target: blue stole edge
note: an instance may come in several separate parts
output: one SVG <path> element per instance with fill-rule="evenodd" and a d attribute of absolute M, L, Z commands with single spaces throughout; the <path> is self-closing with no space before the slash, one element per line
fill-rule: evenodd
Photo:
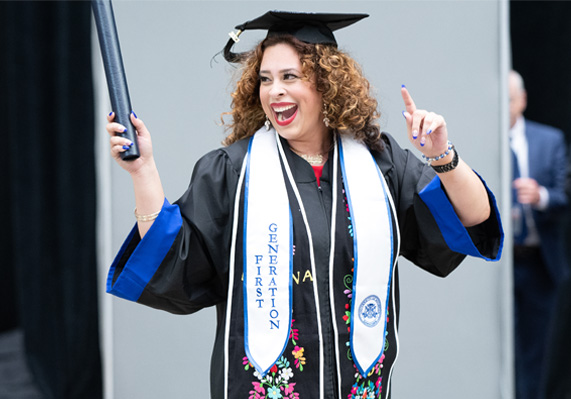
<path fill-rule="evenodd" d="M 501 257 L 504 240 L 504 234 L 500 216 L 495 197 L 481 176 L 474 171 L 484 185 L 489 196 L 492 200 L 493 210 L 498 221 L 501 236 L 498 252 L 495 258 L 489 258 L 481 254 L 474 244 L 466 228 L 462 225 L 447 196 L 442 187 L 439 177 L 435 176 L 427 186 L 421 190 L 419 194 L 422 200 L 427 206 L 436 221 L 446 243 L 451 250 L 455 252 L 481 258 L 488 261 L 498 261 Z"/>
<path fill-rule="evenodd" d="M 165 198 L 161 211 L 149 230 L 134 250 L 113 285 L 113 279 L 116 268 L 137 230 L 137 223 L 132 229 L 115 258 L 111 266 L 107 277 L 106 292 L 131 301 L 137 301 L 141 295 L 144 289 L 155 273 L 171 247 L 182 226 L 182 217 L 178 205 L 173 205 Z"/>

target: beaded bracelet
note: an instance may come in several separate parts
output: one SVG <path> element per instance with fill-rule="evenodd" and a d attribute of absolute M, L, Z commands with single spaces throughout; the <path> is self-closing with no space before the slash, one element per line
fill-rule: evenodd
<path fill-rule="evenodd" d="M 137 213 L 137 209 L 135 207 L 134 214 L 135 216 L 137 221 L 144 222 L 152 221 L 156 219 L 160 213 L 161 212 L 160 210 L 157 212 L 150 214 L 145 215 L 141 215 Z"/>
<path fill-rule="evenodd" d="M 428 163 L 430 163 L 436 161 L 445 157 L 449 154 L 452 149 L 454 149 L 454 145 L 449 141 L 447 143 L 447 150 L 443 153 L 433 158 L 427 157 L 423 154 L 421 154 L 422 158 Z"/>
<path fill-rule="evenodd" d="M 431 166 L 435 172 L 440 173 L 445 173 L 455 169 L 458 165 L 459 161 L 459 158 L 458 153 L 456 149 L 454 149 L 454 154 L 453 158 L 451 162 L 443 165 L 431 165 Z"/>

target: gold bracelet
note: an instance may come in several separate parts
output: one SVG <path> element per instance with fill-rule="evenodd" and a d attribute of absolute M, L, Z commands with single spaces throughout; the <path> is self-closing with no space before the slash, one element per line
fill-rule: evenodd
<path fill-rule="evenodd" d="M 137 213 L 137 209 L 135 207 L 134 214 L 135 216 L 137 221 L 142 222 L 147 222 L 155 220 L 157 218 L 161 211 L 160 210 L 154 213 L 145 215 L 140 215 Z"/>

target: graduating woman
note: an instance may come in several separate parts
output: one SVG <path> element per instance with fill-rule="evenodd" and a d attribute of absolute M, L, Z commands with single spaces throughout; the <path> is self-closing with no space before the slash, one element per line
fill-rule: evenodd
<path fill-rule="evenodd" d="M 111 154 L 134 181 L 137 223 L 110 268 L 107 291 L 117 296 L 177 314 L 189 314 L 211 305 L 217 308 L 218 320 L 211 369 L 212 398 L 390 398 L 390 377 L 398 352 L 398 288 L 397 259 L 400 254 L 420 267 L 441 277 L 450 274 L 468 254 L 490 260 L 499 260 L 503 237 L 498 211 L 492 193 L 462 159 L 449 139 L 444 117 L 418 108 L 406 88 L 400 89 L 406 110 L 403 114 L 410 142 L 420 151 L 426 163 L 400 147 L 391 135 L 379 131 L 377 105 L 357 63 L 338 48 L 332 32 L 368 16 L 363 14 L 310 14 L 273 11 L 237 27 L 239 33 L 249 29 L 268 29 L 268 36 L 250 52 L 237 54 L 230 51 L 238 35 L 234 33 L 223 53 L 227 61 L 241 64 L 241 75 L 233 95 L 230 130 L 223 147 L 206 155 L 196 164 L 188 191 L 172 205 L 165 198 L 152 151 L 150 133 L 133 112 L 131 119 L 137 130 L 141 157 L 131 162 L 121 161 L 120 156 L 132 143 L 114 134 L 125 129 L 109 116 Z"/>

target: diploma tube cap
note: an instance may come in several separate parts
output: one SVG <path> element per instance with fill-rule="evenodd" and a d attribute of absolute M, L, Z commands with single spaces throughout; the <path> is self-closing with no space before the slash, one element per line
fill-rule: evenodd
<path fill-rule="evenodd" d="M 315 13 L 280 11 L 268 11 L 264 15 L 236 26 L 237 32 L 230 32 L 231 37 L 224 49 L 224 58 L 229 62 L 240 62 L 244 53 L 235 53 L 231 52 L 231 47 L 238 41 L 238 37 L 244 30 L 268 30 L 267 38 L 285 34 L 291 35 L 304 42 L 314 44 L 328 44 L 336 47 L 337 43 L 333 33 L 334 31 L 348 26 L 369 16 L 368 14 L 344 13 Z"/>

